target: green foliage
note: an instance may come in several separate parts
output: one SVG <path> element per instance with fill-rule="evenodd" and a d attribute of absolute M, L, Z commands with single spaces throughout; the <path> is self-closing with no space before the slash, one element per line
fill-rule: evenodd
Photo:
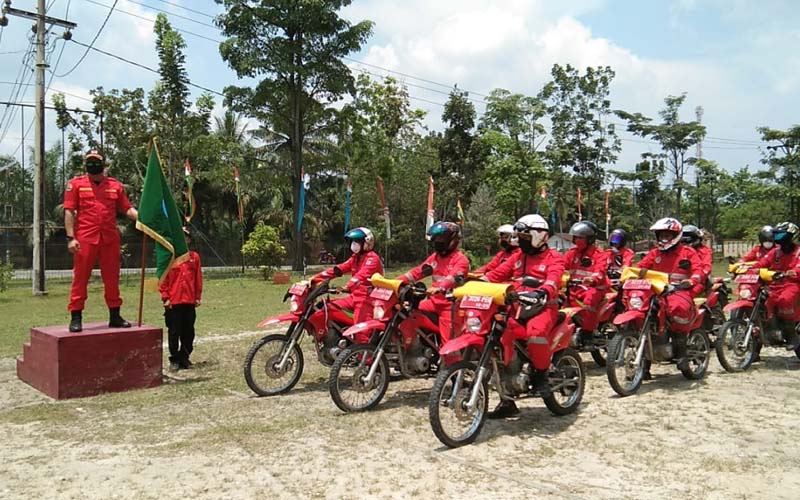
<path fill-rule="evenodd" d="M 259 222 L 249 236 L 242 248 L 242 253 L 250 262 L 260 266 L 264 266 L 266 270 L 265 279 L 269 276 L 274 269 L 279 266 L 286 255 L 286 249 L 281 245 L 278 231 L 273 227 L 265 225 L 263 222 Z"/>
<path fill-rule="evenodd" d="M 0 266 L 0 292 L 4 292 L 6 291 L 11 280 L 13 275 L 13 268 L 11 264 L 2 263 Z"/>
<path fill-rule="evenodd" d="M 497 236 L 496 230 L 502 223 L 513 223 L 513 219 L 505 218 L 498 208 L 491 188 L 485 184 L 478 187 L 465 214 L 466 218 L 465 231 L 465 247 L 471 251 L 475 256 L 488 256 L 496 244 Z"/>

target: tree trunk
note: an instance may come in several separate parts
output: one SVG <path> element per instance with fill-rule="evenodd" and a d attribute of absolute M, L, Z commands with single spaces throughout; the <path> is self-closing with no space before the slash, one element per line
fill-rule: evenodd
<path fill-rule="evenodd" d="M 304 245 L 302 228 L 298 231 L 300 215 L 299 211 L 300 207 L 300 198 L 303 180 L 302 175 L 302 139 L 300 130 L 301 126 L 300 119 L 300 94 L 294 95 L 292 115 L 293 114 L 292 134 L 290 138 L 291 144 L 291 153 L 293 192 L 293 199 L 294 225 L 293 229 L 294 237 L 293 271 L 302 271 L 304 267 Z"/>

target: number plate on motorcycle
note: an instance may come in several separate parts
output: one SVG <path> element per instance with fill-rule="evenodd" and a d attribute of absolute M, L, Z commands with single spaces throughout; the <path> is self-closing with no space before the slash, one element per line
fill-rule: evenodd
<path fill-rule="evenodd" d="M 735 282 L 742 284 L 754 284 L 758 283 L 759 279 L 759 274 L 743 274 L 735 277 Z"/>
<path fill-rule="evenodd" d="M 470 309 L 487 310 L 491 307 L 492 301 L 492 297 L 487 296 L 473 295 L 465 295 L 461 301 L 460 308 L 465 309 Z"/>
<path fill-rule="evenodd" d="M 381 300 L 385 300 L 385 301 L 390 299 L 394 291 L 388 289 L 382 288 L 374 288 L 370 293 L 370 297 Z"/>
<path fill-rule="evenodd" d="M 306 289 L 306 285 L 298 283 L 295 283 L 289 290 L 288 294 L 299 296 L 304 294 Z"/>
<path fill-rule="evenodd" d="M 623 289 L 630 290 L 650 290 L 651 286 L 651 282 L 648 280 L 638 279 L 633 280 L 627 280 L 623 285 Z"/>

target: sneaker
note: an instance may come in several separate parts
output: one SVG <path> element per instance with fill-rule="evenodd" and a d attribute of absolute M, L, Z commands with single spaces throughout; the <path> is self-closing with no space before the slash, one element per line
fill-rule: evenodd
<path fill-rule="evenodd" d="M 495 408 L 495 409 L 487 413 L 487 419 L 502 419 L 517 416 L 520 412 L 518 408 L 513 400 L 501 400 L 501 401 Z"/>
<path fill-rule="evenodd" d="M 170 362 L 170 371 L 174 371 L 173 372 L 177 371 L 181 369 L 181 367 L 178 363 L 173 361 L 174 362 Z"/>

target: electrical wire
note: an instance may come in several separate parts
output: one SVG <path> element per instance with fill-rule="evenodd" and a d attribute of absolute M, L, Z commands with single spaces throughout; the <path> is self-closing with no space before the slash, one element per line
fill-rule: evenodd
<path fill-rule="evenodd" d="M 74 66 L 69 70 L 63 74 L 57 75 L 53 71 L 53 76 L 60 78 L 66 77 L 79 67 L 84 60 L 104 29 L 115 9 L 119 0 L 115 0 L 101 26 L 87 49 Z"/>

